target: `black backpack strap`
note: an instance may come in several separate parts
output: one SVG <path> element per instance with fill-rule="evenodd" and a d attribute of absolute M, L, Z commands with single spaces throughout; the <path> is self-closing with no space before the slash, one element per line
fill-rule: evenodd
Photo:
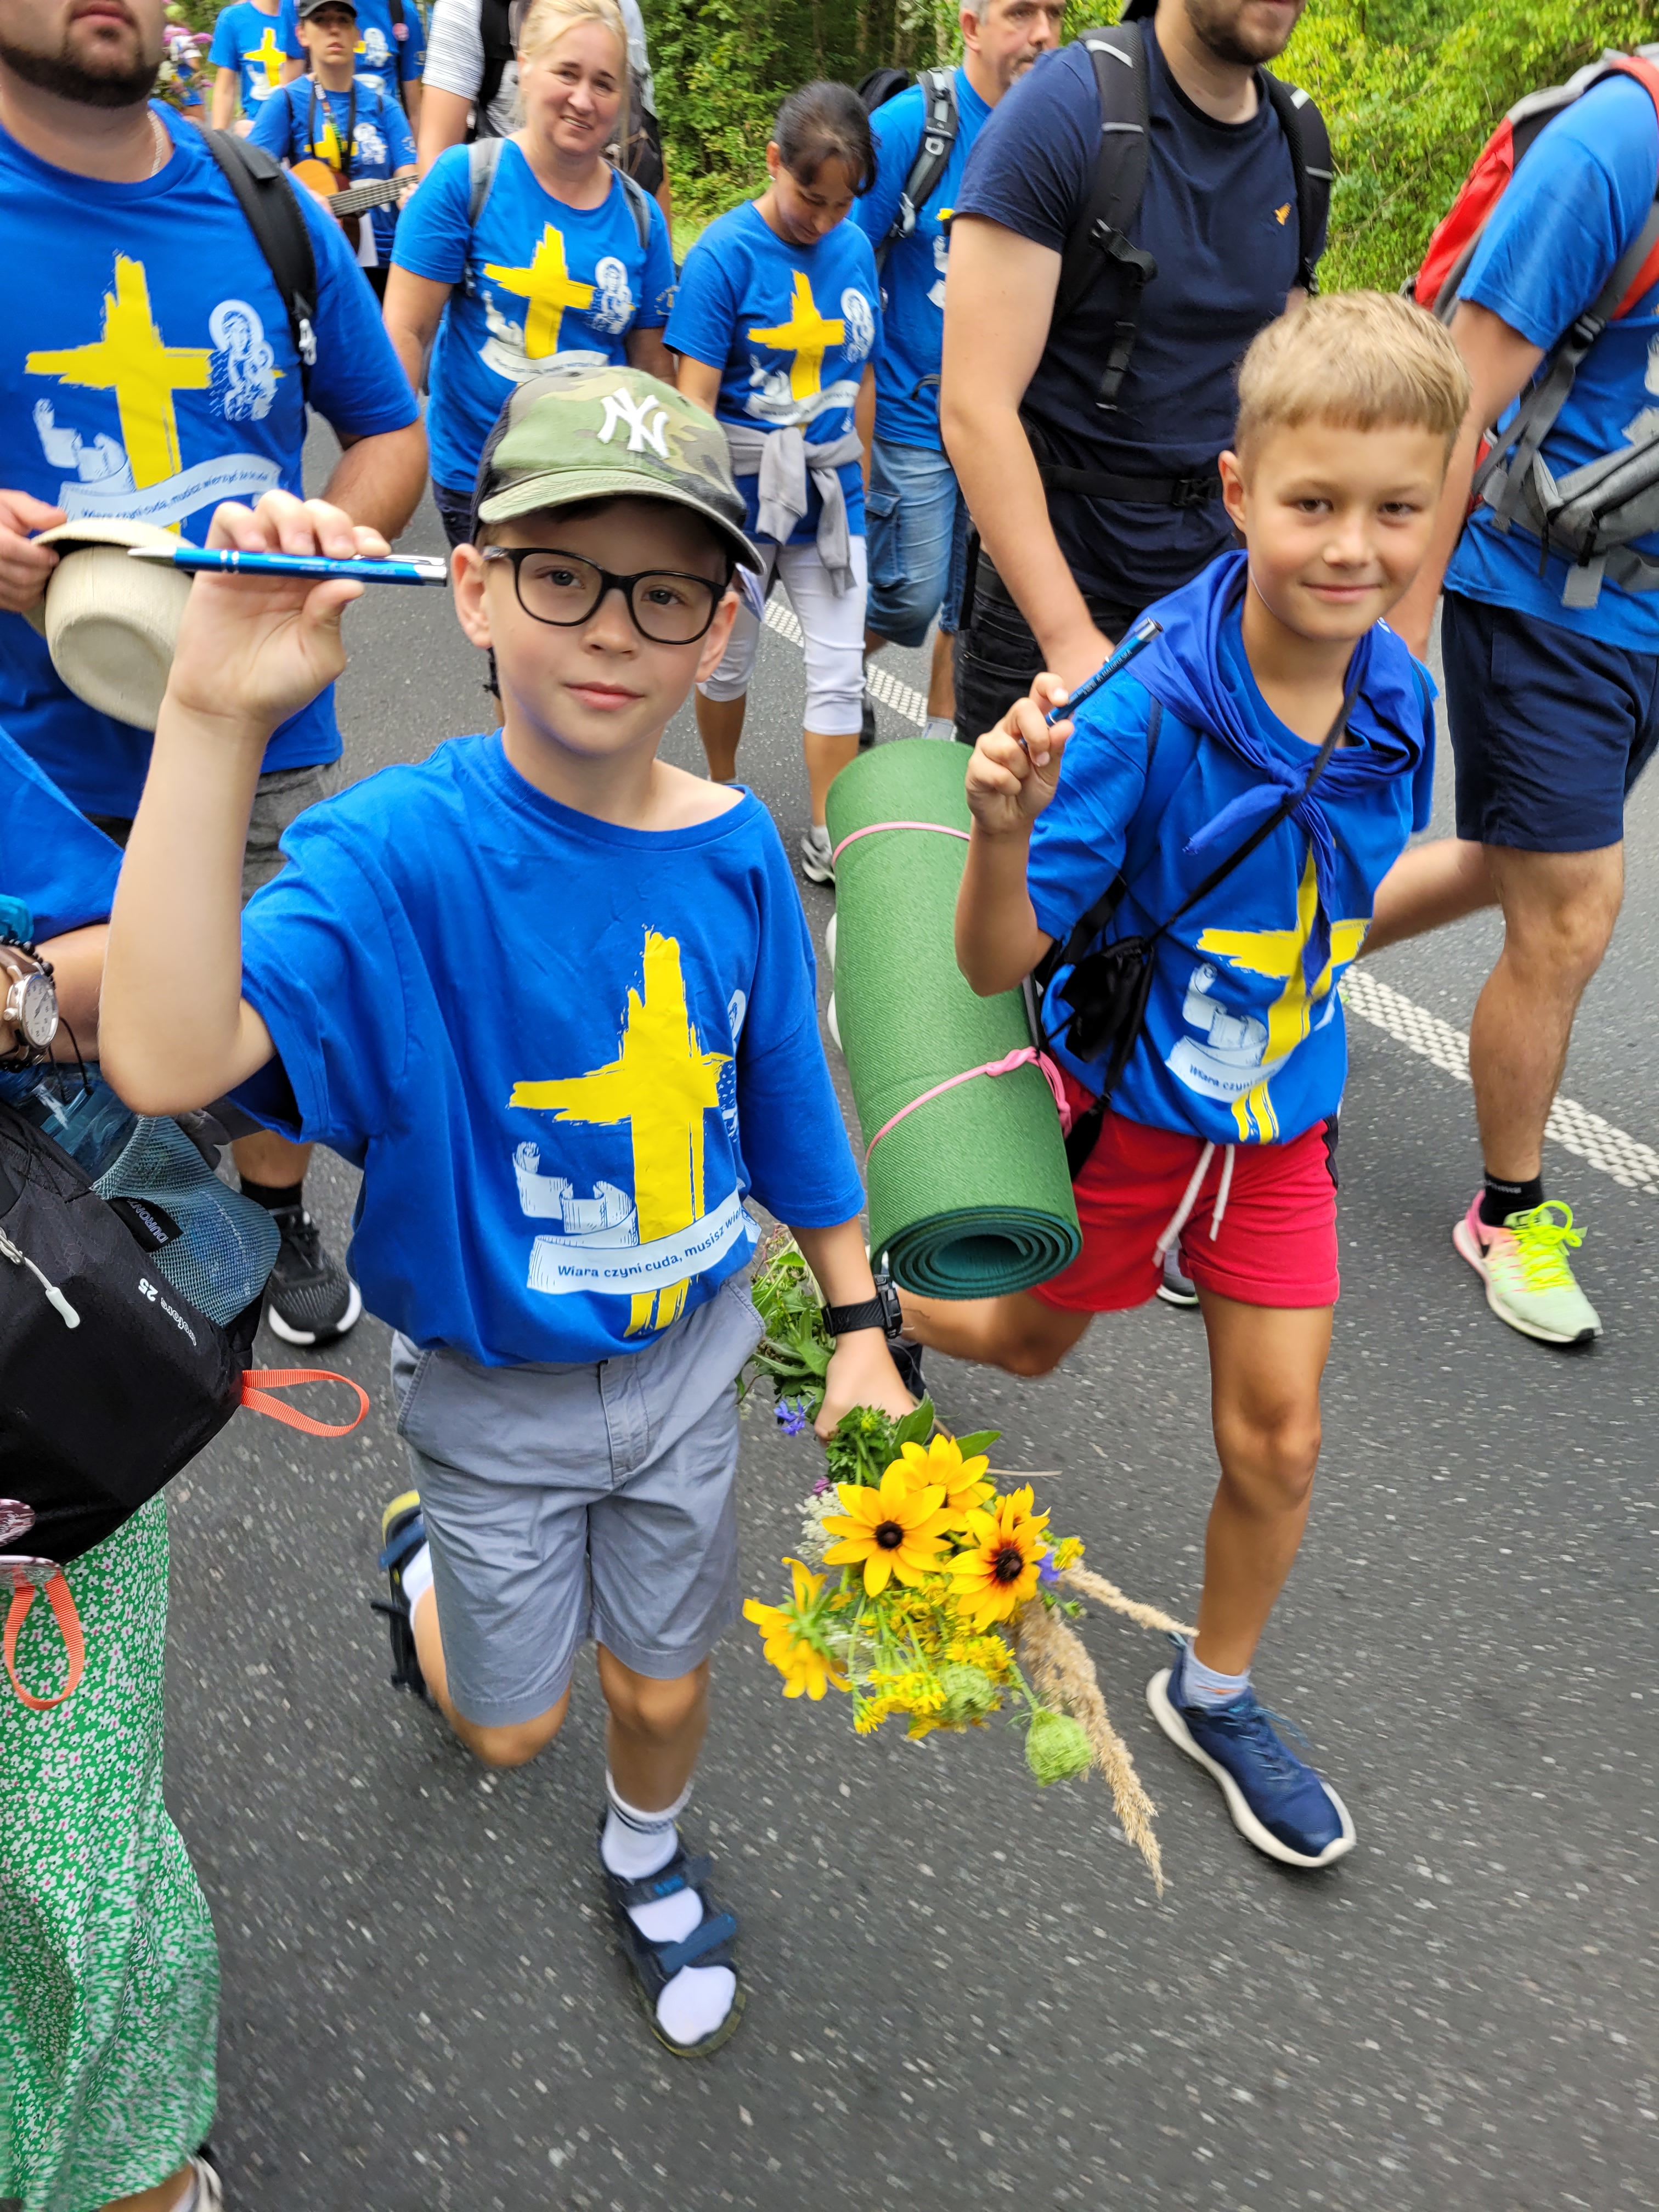
<path fill-rule="evenodd" d="M 489 110 L 498 97 L 507 67 L 516 58 L 513 35 L 511 0 L 479 0 L 481 39 L 484 58 L 483 69 L 475 100 L 475 130 L 479 137 L 487 134 Z"/>
<path fill-rule="evenodd" d="M 1333 174 L 1331 147 L 1327 127 L 1316 105 L 1306 92 L 1263 71 L 1266 89 L 1285 138 L 1292 165 L 1299 239 L 1297 284 L 1311 297 L 1317 292 L 1317 268 L 1326 241 Z"/>
<path fill-rule="evenodd" d="M 468 204 L 468 229 L 475 230 L 493 186 L 505 141 L 499 137 L 475 138 L 468 149 L 469 196 Z"/>
<path fill-rule="evenodd" d="M 1128 235 L 1143 198 L 1150 153 L 1150 120 L 1146 58 L 1139 24 L 1129 22 L 1089 31 L 1081 40 L 1093 64 L 1101 116 L 1099 149 L 1087 199 L 1066 241 L 1050 331 L 1069 319 L 1098 278 L 1103 263 L 1118 281 L 1119 308 L 1097 388 L 1097 405 L 1112 412 L 1133 355 L 1143 289 L 1158 273 L 1155 258 L 1133 246 Z"/>
<path fill-rule="evenodd" d="M 623 170 L 617 170 L 635 225 L 640 246 L 643 252 L 648 248 L 650 235 L 650 213 L 651 199 L 641 182 Z"/>
<path fill-rule="evenodd" d="M 316 361 L 317 268 L 312 238 L 296 193 L 282 167 L 269 153 L 228 131 L 210 130 L 204 133 L 205 143 L 236 196 L 284 304 L 294 347 L 299 361 L 302 396 L 308 404 L 311 372 Z"/>
<path fill-rule="evenodd" d="M 875 259 L 878 274 L 893 244 L 914 232 L 918 213 L 938 186 L 951 158 L 958 130 L 959 120 L 953 68 L 932 68 L 921 72 L 918 82 L 924 102 L 923 128 L 916 155 L 902 192 L 898 210 L 890 228 L 876 250 Z"/>

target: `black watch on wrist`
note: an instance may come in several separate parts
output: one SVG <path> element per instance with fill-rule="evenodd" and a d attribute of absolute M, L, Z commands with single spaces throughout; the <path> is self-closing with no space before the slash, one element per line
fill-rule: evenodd
<path fill-rule="evenodd" d="M 824 1307 L 824 1322 L 830 1334 L 837 1340 L 854 1332 L 879 1328 L 886 1338 L 896 1336 L 902 1323 L 899 1296 L 890 1281 L 884 1277 L 878 1284 L 874 1297 L 855 1304 Z"/>

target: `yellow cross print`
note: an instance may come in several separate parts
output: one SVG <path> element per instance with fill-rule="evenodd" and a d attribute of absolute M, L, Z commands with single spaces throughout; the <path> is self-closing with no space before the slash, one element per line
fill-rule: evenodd
<path fill-rule="evenodd" d="M 807 275 L 796 270 L 793 274 L 793 292 L 789 321 L 780 325 L 751 329 L 745 333 L 750 341 L 793 354 L 790 372 L 790 393 L 797 401 L 811 398 L 821 391 L 823 363 L 827 349 L 845 343 L 845 324 L 841 319 L 824 319 L 817 310 Z"/>
<path fill-rule="evenodd" d="M 641 993 L 629 989 L 621 1051 L 617 1060 L 580 1077 L 515 1084 L 509 1105 L 551 1111 L 558 1121 L 600 1126 L 629 1122 L 638 1236 L 642 1244 L 689 1228 L 703 1216 L 704 1115 L 719 1106 L 719 1072 L 731 1055 L 702 1049 L 688 1012 L 678 941 L 647 931 Z M 651 1327 L 653 1298 L 659 1328 L 671 1323 L 683 1310 L 686 1283 L 632 1297 L 628 1334 Z"/>
<path fill-rule="evenodd" d="M 572 280 L 568 273 L 562 234 L 553 224 L 548 223 L 528 267 L 517 269 L 487 264 L 483 273 L 506 291 L 529 302 L 525 328 L 525 349 L 528 358 L 540 358 L 557 353 L 562 313 L 566 307 L 586 308 L 594 298 L 594 286 Z"/>
<path fill-rule="evenodd" d="M 344 172 L 348 162 L 348 153 L 343 149 L 332 115 L 329 113 L 320 141 L 312 148 L 315 157 L 337 172 Z"/>
<path fill-rule="evenodd" d="M 278 87 L 283 65 L 287 58 L 286 53 L 277 40 L 275 30 L 268 26 L 258 45 L 246 51 L 245 59 L 252 64 L 258 64 L 263 70 L 268 88 L 273 91 Z"/>
<path fill-rule="evenodd" d="M 209 386 L 212 357 L 209 348 L 167 348 L 152 315 L 143 263 L 118 254 L 114 261 L 114 292 L 105 295 L 101 339 L 78 348 L 29 353 L 25 364 L 27 374 L 57 377 L 63 383 L 115 391 L 122 437 L 136 488 L 155 484 L 179 472 L 182 466 L 173 392 L 177 390 L 204 390 Z"/>
<path fill-rule="evenodd" d="M 1294 928 L 1257 932 L 1207 929 L 1199 938 L 1197 950 L 1219 956 L 1237 969 L 1264 976 L 1285 978 L 1285 990 L 1268 1009 L 1264 1064 L 1273 1067 L 1310 1034 L 1314 1007 L 1329 994 L 1334 969 L 1345 966 L 1357 956 L 1370 926 L 1369 919 L 1346 919 L 1332 921 L 1329 957 L 1310 994 L 1307 990 L 1303 955 L 1317 912 L 1317 896 L 1314 856 L 1310 848 L 1298 890 L 1297 922 Z M 1233 1111 L 1241 1141 L 1249 1141 L 1253 1121 L 1261 1141 L 1272 1142 L 1279 1136 L 1279 1125 L 1268 1094 L 1270 1077 L 1234 1102 Z"/>

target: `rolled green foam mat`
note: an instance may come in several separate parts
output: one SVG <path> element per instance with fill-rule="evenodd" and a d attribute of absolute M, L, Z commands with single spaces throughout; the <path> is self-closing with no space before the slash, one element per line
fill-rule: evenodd
<path fill-rule="evenodd" d="M 918 739 L 881 745 L 860 756 L 831 786 L 826 815 L 832 848 L 854 837 L 836 863 L 835 1014 L 866 1146 L 897 1113 L 939 1084 L 1031 1045 L 1021 993 L 979 999 L 957 969 L 953 939 L 955 904 L 968 851 L 963 836 L 970 823 L 963 786 L 969 751 L 958 744 Z M 1000 1077 L 978 1076 L 915 1108 L 877 1142 L 866 1165 L 872 1254 L 887 1256 L 895 1281 L 920 1294 L 960 1300 L 1026 1290 L 1056 1273 L 1079 1255 L 1081 1241 L 1055 1103 L 1042 1072 L 1030 1063 Z M 921 823 L 936 827 L 876 828 L 882 823 Z"/>

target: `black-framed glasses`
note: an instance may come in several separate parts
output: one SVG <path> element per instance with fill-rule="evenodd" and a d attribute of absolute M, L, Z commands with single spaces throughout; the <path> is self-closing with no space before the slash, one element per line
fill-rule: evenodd
<path fill-rule="evenodd" d="M 655 569 L 623 576 L 582 557 L 557 549 L 491 546 L 484 549 L 483 560 L 511 562 L 518 603 L 532 619 L 554 626 L 575 627 L 592 617 L 610 590 L 621 591 L 636 629 L 649 641 L 680 645 L 697 641 L 709 629 L 726 585 L 697 574 Z"/>

